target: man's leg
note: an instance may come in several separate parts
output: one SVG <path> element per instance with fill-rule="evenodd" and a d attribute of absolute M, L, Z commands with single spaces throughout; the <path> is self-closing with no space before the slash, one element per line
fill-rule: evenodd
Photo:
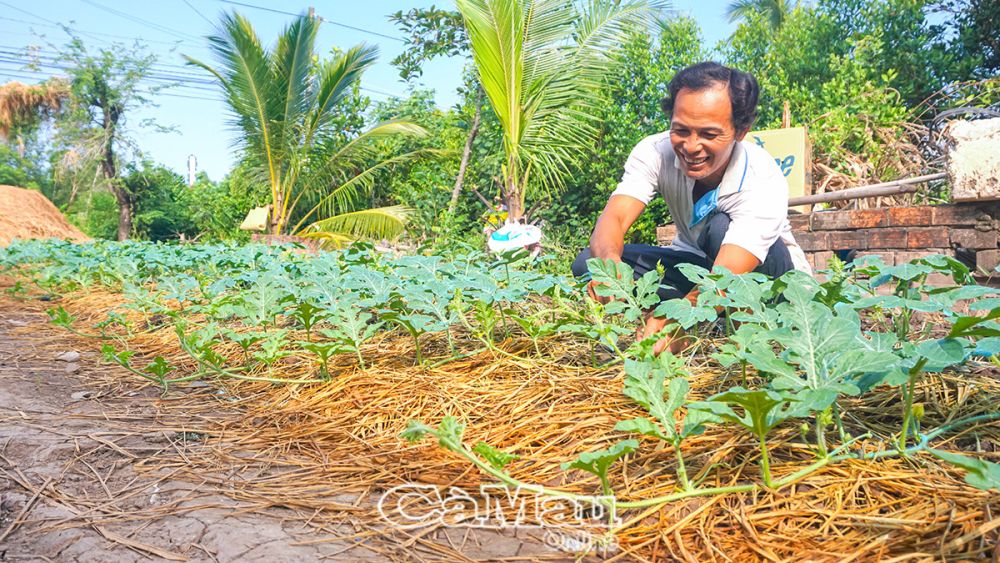
<path fill-rule="evenodd" d="M 731 222 L 730 218 L 726 213 L 717 212 L 707 219 L 708 223 L 699 238 L 698 245 L 708 255 L 708 264 L 713 264 L 720 250 L 722 243 Z M 764 262 L 753 271 L 765 274 L 772 278 L 776 278 L 795 268 L 789 252 L 783 241 L 778 240 L 770 248 Z"/>
<path fill-rule="evenodd" d="M 664 267 L 664 275 L 661 281 L 661 286 L 658 293 L 662 301 L 682 297 L 688 293 L 695 285 L 675 267 L 680 264 L 687 263 L 695 264 L 709 269 L 710 265 L 703 257 L 693 254 L 662 247 L 638 244 L 625 244 L 621 260 L 633 268 L 634 274 L 637 279 L 649 271 L 656 270 L 658 263 Z M 572 271 L 575 276 L 582 277 L 588 274 L 586 260 L 592 257 L 588 247 L 580 253 L 572 265 Z"/>

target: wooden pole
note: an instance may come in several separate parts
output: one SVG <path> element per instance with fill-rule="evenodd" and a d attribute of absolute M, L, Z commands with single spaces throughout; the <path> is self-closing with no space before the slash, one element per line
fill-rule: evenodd
<path fill-rule="evenodd" d="M 948 173 L 937 173 L 905 179 L 836 191 L 812 195 L 789 198 L 788 207 L 871 197 L 886 196 L 917 191 L 917 184 L 940 179 L 946 178 Z"/>

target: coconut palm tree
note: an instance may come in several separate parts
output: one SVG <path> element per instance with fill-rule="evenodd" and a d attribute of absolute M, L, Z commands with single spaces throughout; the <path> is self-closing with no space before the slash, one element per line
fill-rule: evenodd
<path fill-rule="evenodd" d="M 800 4 L 800 0 L 793 1 L 789 0 L 733 0 L 726 9 L 726 15 L 731 23 L 746 18 L 752 13 L 763 13 L 773 30 L 779 29 L 786 17 Z"/>
<path fill-rule="evenodd" d="M 239 145 L 257 178 L 271 187 L 270 233 L 293 234 L 323 239 L 336 247 L 356 238 L 393 236 L 402 230 L 410 210 L 401 206 L 363 209 L 363 196 L 370 190 L 378 172 L 393 165 L 434 151 L 415 151 L 378 160 L 379 141 L 398 135 L 421 136 L 427 133 L 416 124 L 402 120 L 381 123 L 348 140 L 336 126 L 338 104 L 352 93 L 364 71 L 376 61 L 378 48 L 361 44 L 321 61 L 314 50 L 318 19 L 302 15 L 284 29 L 273 48 L 265 49 L 247 18 L 235 13 L 223 16 L 219 32 L 209 38 L 211 50 L 219 62 L 218 68 L 186 56 L 189 62 L 210 72 L 223 88 L 233 119 L 233 126 L 240 134 Z"/>
<path fill-rule="evenodd" d="M 597 135 L 595 119 L 600 101 L 600 86 L 610 68 L 610 54 L 636 25 L 642 24 L 654 11 L 648 1 L 636 0 L 588 0 L 584 2 L 568 2 L 564 0 L 455 0 L 463 18 L 481 85 L 502 129 L 505 160 L 501 172 L 501 194 L 508 208 L 508 221 L 516 221 L 523 216 L 526 191 L 533 188 L 551 192 L 558 190 L 573 164 L 586 156 L 593 148 Z"/>

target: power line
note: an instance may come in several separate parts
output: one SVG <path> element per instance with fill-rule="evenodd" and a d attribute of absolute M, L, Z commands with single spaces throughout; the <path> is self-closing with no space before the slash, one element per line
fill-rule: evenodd
<path fill-rule="evenodd" d="M 173 36 L 180 38 L 186 43 L 185 37 L 191 40 L 202 41 L 201 37 L 188 34 L 150 21 L 104 5 L 92 0 L 80 0 L 84 3 L 122 18 Z"/>
<path fill-rule="evenodd" d="M 198 9 L 187 0 L 182 0 L 186 5 L 211 26 L 217 25 L 198 10 Z"/>
<path fill-rule="evenodd" d="M 70 67 L 66 61 L 57 56 L 34 53 L 27 55 L 14 51 L 10 51 L 0 47 L 0 58 L 3 62 L 30 65 L 46 66 L 60 70 L 66 70 Z M 206 85 L 216 85 L 215 81 L 203 75 L 185 73 L 167 68 L 156 68 L 155 63 L 151 68 L 149 76 L 166 80 L 173 80 Z"/>
<path fill-rule="evenodd" d="M 53 24 L 57 24 L 57 22 L 27 11 L 11 4 L 4 2 L 0 1 L 0 5 L 3 5 L 22 13 L 49 23 Z"/>
<path fill-rule="evenodd" d="M 93 36 L 102 36 L 134 41 L 138 41 L 171 45 L 177 45 L 181 40 L 176 40 L 170 41 L 150 39 L 138 37 L 113 34 L 78 29 L 67 25 L 59 24 L 46 24 L 27 21 L 10 17 L 0 16 L 0 20 L 9 21 L 34 26 L 66 30 L 84 35 Z M 103 43 L 108 41 L 93 37 Z"/>
<path fill-rule="evenodd" d="M 145 78 L 169 85 L 205 92 L 217 92 L 218 84 L 213 78 L 185 72 L 188 68 L 180 65 L 160 64 L 152 64 L 153 72 L 148 73 Z M 40 50 L 33 51 L 29 54 L 19 51 L 16 47 L 0 45 L 0 63 L 27 65 L 33 65 L 66 72 L 71 68 L 67 61 L 60 59 L 57 54 Z M 359 90 L 388 98 L 392 97 L 401 98 L 402 95 L 369 86 L 359 86 Z"/>
<path fill-rule="evenodd" d="M 336 26 L 400 42 L 405 44 L 405 41 L 401 38 L 362 28 L 342 23 L 319 16 L 316 16 L 318 20 Z M 293 13 L 266 7 L 249 4 L 232 0 L 218 0 L 221 2 L 234 5 L 251 8 L 274 13 L 297 17 L 301 14 Z"/>
<path fill-rule="evenodd" d="M 50 75 L 42 71 L 24 70 L 13 70 L 0 68 L 0 76 L 6 76 L 12 78 L 34 80 Z M 214 98 L 198 96 L 167 91 L 160 91 L 155 94 L 178 98 L 206 101 L 211 101 L 218 102 L 223 101 L 219 98 Z"/>
<path fill-rule="evenodd" d="M 163 86 L 168 86 L 174 88 L 185 88 L 196 92 L 217 94 L 221 93 L 217 83 L 210 79 L 195 78 L 172 75 L 168 73 L 150 73 L 145 76 L 144 80 L 155 82 Z M 58 64 L 53 61 L 29 61 L 41 68 L 65 72 L 72 67 L 65 64 Z M 363 86 L 358 86 L 361 91 L 386 98 L 399 97 L 399 95 L 374 88 Z M 26 69 L 22 67 L 13 71 L 24 73 L 32 73 L 34 78 L 40 76 L 51 76 L 51 73 L 42 70 Z M 15 64 L 24 65 L 26 60 L 6 57 L 0 51 L 0 64 Z M 160 93 L 167 95 L 181 95 L 165 91 Z M 0 67 L 0 70 L 10 70 Z"/>
<path fill-rule="evenodd" d="M 12 5 L 6 2 L 0 2 L 0 4 L 7 6 L 17 11 L 53 25 L 42 24 L 27 22 L 23 22 L 29 25 L 33 25 L 51 27 L 56 27 L 66 31 L 68 27 L 47 18 Z M 102 40 L 89 33 L 80 32 L 81 34 L 89 36 L 98 41 Z M 3 18 L 7 20 L 11 18 Z"/>

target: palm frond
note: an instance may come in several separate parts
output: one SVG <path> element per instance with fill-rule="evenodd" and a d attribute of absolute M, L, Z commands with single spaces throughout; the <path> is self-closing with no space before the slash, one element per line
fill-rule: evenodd
<path fill-rule="evenodd" d="M 226 14 L 217 33 L 209 37 L 210 49 L 219 61 L 220 67 L 216 69 L 203 62 L 188 57 L 188 61 L 209 71 L 216 76 L 226 93 L 227 101 L 234 110 L 234 124 L 240 131 L 243 141 L 252 151 L 265 156 L 267 172 L 272 189 L 272 195 L 276 197 L 281 173 L 279 164 L 277 140 L 281 137 L 273 131 L 275 123 L 275 105 L 282 103 L 274 88 L 275 84 L 268 55 L 248 20 L 239 14 Z"/>
<path fill-rule="evenodd" d="M 423 127 L 411 121 L 402 119 L 398 119 L 377 123 L 342 146 L 329 156 L 328 162 L 337 164 L 352 160 L 357 156 L 368 157 L 373 146 L 377 141 L 398 136 L 416 138 L 426 137 L 428 133 Z"/>
<path fill-rule="evenodd" d="M 312 56 L 316 33 L 318 28 L 315 18 L 301 17 L 293 21 L 280 36 L 272 58 L 275 69 L 275 90 L 284 92 L 284 107 L 279 117 L 286 126 L 282 128 L 285 144 L 294 143 L 296 139 L 288 138 L 298 133 L 296 125 L 302 121 L 302 116 L 312 108 L 314 94 L 311 75 L 313 62 Z"/>
<path fill-rule="evenodd" d="M 403 121 L 383 123 L 344 144 L 333 127 L 338 107 L 357 84 L 363 72 L 375 62 L 378 52 L 377 47 L 358 45 L 326 62 L 317 62 L 314 50 L 319 21 L 302 16 L 284 28 L 272 50 L 265 49 L 247 19 L 236 13 L 223 16 L 218 32 L 209 38 L 210 48 L 218 62 L 213 66 L 189 57 L 188 62 L 209 71 L 224 89 L 235 127 L 240 133 L 240 147 L 251 178 L 260 178 L 269 185 L 274 209 L 272 232 L 283 233 L 294 217 L 302 218 L 295 230 L 305 221 L 354 210 L 359 194 L 371 188 L 376 173 L 389 166 L 428 153 L 417 151 L 388 158 L 376 149 L 385 147 L 380 141 L 388 137 L 425 135 L 426 131 L 415 124 Z M 302 216 L 296 208 L 304 201 L 312 208 Z"/>
<path fill-rule="evenodd" d="M 779 28 L 788 14 L 798 7 L 799 1 L 792 3 L 788 0 L 732 0 L 726 9 L 725 13 L 731 23 L 746 19 L 755 13 L 762 13 L 773 30 Z"/>
<path fill-rule="evenodd" d="M 376 62 L 379 52 L 378 47 L 364 44 L 360 44 L 351 48 L 333 60 L 321 64 L 319 69 L 318 84 L 318 91 L 316 97 L 316 110 L 307 127 L 306 135 L 307 139 L 311 139 L 317 130 L 321 129 L 332 117 L 332 109 L 345 98 L 350 91 L 352 86 L 360 80 L 362 74 Z"/>
<path fill-rule="evenodd" d="M 482 87 L 506 135 L 512 139 L 519 139 L 522 127 L 520 110 L 521 84 L 524 63 L 523 56 L 524 15 L 519 0 L 456 0 L 456 5 L 463 18 Z"/>
<path fill-rule="evenodd" d="M 391 238 L 401 234 L 413 210 L 404 206 L 391 206 L 344 213 L 315 222 L 296 233 L 297 236 L 322 239 L 340 246 L 344 243 L 361 238 Z"/>
<path fill-rule="evenodd" d="M 421 158 L 434 157 L 438 158 L 454 154 L 454 150 L 430 149 L 419 149 L 390 157 L 367 167 L 335 187 L 331 188 L 329 183 L 324 183 L 322 177 L 318 177 L 311 186 L 302 190 L 301 194 L 312 193 L 320 193 L 320 197 L 310 210 L 303 215 L 292 230 L 297 230 L 311 217 L 316 214 L 332 216 L 340 214 L 352 209 L 358 198 L 359 194 L 369 192 L 378 173 L 393 166 Z M 329 189 L 327 193 L 322 193 L 324 189 Z"/>

